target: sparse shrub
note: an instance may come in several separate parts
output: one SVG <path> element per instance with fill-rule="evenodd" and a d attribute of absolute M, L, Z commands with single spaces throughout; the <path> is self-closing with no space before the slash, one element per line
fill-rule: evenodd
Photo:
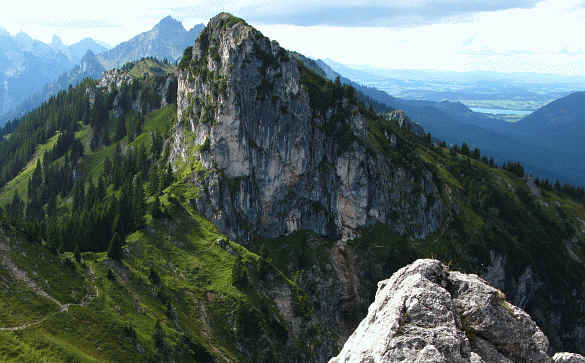
<path fill-rule="evenodd" d="M 243 262 L 241 257 L 239 256 L 238 255 L 232 269 L 232 280 L 234 285 L 238 287 L 244 287 L 247 285 L 248 281 L 247 271 L 246 270 Z"/>
<path fill-rule="evenodd" d="M 113 281 L 117 280 L 116 279 L 115 275 L 111 269 L 108 269 L 108 271 L 107 276 L 108 280 Z"/>
<path fill-rule="evenodd" d="M 158 286 L 161 282 L 160 276 L 159 275 L 155 269 L 151 267 L 150 269 L 149 278 L 150 280 L 153 284 Z"/>
<path fill-rule="evenodd" d="M 182 70 L 186 70 L 189 65 L 190 65 L 192 57 L 192 53 L 193 47 L 189 47 L 185 49 L 183 56 L 179 64 L 179 69 Z"/>

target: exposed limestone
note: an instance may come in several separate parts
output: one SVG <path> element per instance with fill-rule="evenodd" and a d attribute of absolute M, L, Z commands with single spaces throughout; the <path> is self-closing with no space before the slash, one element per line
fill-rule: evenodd
<path fill-rule="evenodd" d="M 398 233 L 408 233 L 416 238 L 424 238 L 437 230 L 448 214 L 430 170 L 419 170 L 415 173 L 389 158 L 380 157 L 368 149 L 369 137 L 368 117 L 350 95 L 340 95 L 337 110 L 334 103 L 318 106 L 311 98 L 311 91 L 304 78 L 310 72 L 301 60 L 242 21 L 227 14 L 220 14 L 211 20 L 194 45 L 191 59 L 183 59 L 179 75 L 178 100 L 178 122 L 173 134 L 170 159 L 177 171 L 187 169 L 186 177 L 201 192 L 192 202 L 195 208 L 232 239 L 247 240 L 254 236 L 277 237 L 305 229 L 341 240 L 354 238 L 362 227 L 378 223 L 385 223 Z M 391 115 L 399 126 L 405 124 L 406 116 L 399 111 Z M 388 134 L 394 147 L 401 142 L 394 134 Z M 205 172 L 189 173 L 202 168 Z"/>
<path fill-rule="evenodd" d="M 113 112 L 115 117 L 120 117 L 129 110 L 124 108 L 129 108 L 135 111 L 143 113 L 147 113 L 158 107 L 163 107 L 168 104 L 167 99 L 169 94 L 175 93 L 172 88 L 176 86 L 177 79 L 175 74 L 166 74 L 163 72 L 158 76 L 158 80 L 153 78 L 150 86 L 153 87 L 154 92 L 157 93 L 160 99 L 160 105 L 153 105 L 147 102 L 141 102 L 144 90 L 140 89 L 138 94 L 134 98 L 130 105 L 123 105 L 124 93 L 140 80 L 125 70 L 114 69 L 104 72 L 97 86 L 108 93 L 117 92 L 113 104 Z M 91 98 L 92 107 L 95 100 L 95 90 Z"/>
<path fill-rule="evenodd" d="M 550 287 L 545 284 L 546 278 L 535 271 L 530 265 L 519 271 L 514 272 L 514 262 L 504 254 L 490 250 L 490 262 L 482 276 L 491 285 L 506 292 L 508 298 L 511 303 L 527 311 L 541 326 L 548 334 L 551 346 L 556 347 L 563 347 L 566 341 L 585 342 L 585 331 L 578 323 L 571 328 L 568 323 L 576 323 L 565 313 L 559 313 L 572 304 L 566 298 L 550 293 Z M 581 304 L 574 308 L 581 313 L 584 308 Z M 579 353 L 583 352 L 579 342 L 575 348 Z M 573 297 L 578 293 L 578 289 L 573 289 L 572 293 Z M 581 285 L 585 287 L 585 282 Z"/>
<path fill-rule="evenodd" d="M 575 354 L 559 353 L 552 358 L 548 355 L 549 349 L 548 339 L 528 314 L 508 302 L 501 291 L 488 285 L 486 281 L 476 276 L 449 270 L 437 260 L 418 260 L 396 272 L 390 279 L 379 282 L 375 300 L 368 310 L 368 314 L 348 340 L 338 356 L 330 360 L 330 363 L 355 362 L 582 362 L 583 357 Z"/>
<path fill-rule="evenodd" d="M 98 84 L 99 87 L 107 89 L 109 93 L 110 92 L 116 89 L 120 89 L 124 85 L 131 85 L 134 79 L 129 73 L 118 69 L 114 69 L 109 71 L 104 72 Z"/>
<path fill-rule="evenodd" d="M 563 352 L 565 353 L 558 353 L 553 356 L 553 361 L 556 363 L 585 363 L 585 357 L 582 356 L 577 354 Z"/>

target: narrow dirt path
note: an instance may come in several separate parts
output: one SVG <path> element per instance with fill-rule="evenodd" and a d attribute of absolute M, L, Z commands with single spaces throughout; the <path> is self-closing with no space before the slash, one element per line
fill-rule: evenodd
<path fill-rule="evenodd" d="M 0 240 L 0 264 L 8 270 L 13 277 L 15 279 L 23 283 L 38 295 L 43 297 L 55 304 L 59 307 L 58 311 L 50 313 L 41 319 L 14 327 L 0 327 L 0 331 L 16 331 L 38 326 L 51 317 L 59 313 L 68 312 L 70 307 L 75 306 L 83 307 L 88 305 L 97 297 L 99 297 L 99 290 L 95 282 L 95 274 L 91 266 L 89 267 L 88 278 L 89 282 L 95 293 L 93 295 L 91 292 L 86 295 L 79 304 L 63 304 L 38 286 L 35 282 L 28 277 L 27 273 L 16 266 L 9 257 L 8 253 L 11 249 L 5 241 Z"/>
<path fill-rule="evenodd" d="M 3 327 L 0 327 L 0 331 L 17 331 L 22 330 L 39 325 L 41 324 L 52 316 L 56 314 L 56 312 L 55 312 L 46 316 L 40 320 L 33 322 L 14 327 L 7 328 Z"/>

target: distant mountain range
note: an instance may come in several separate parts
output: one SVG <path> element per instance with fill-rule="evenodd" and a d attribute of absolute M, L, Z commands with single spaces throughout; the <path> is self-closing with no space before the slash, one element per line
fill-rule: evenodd
<path fill-rule="evenodd" d="M 450 144 L 459 144 L 466 143 L 481 150 L 483 154 L 492 156 L 498 161 L 521 161 L 527 170 L 535 175 L 577 185 L 585 185 L 585 157 L 583 153 L 583 140 L 585 140 L 585 92 L 577 92 L 561 98 L 543 107 L 514 124 L 482 113 L 475 112 L 460 102 L 412 100 L 394 97 L 378 89 L 361 85 L 338 73 L 323 60 L 316 61 L 329 79 L 340 76 L 343 83 L 350 84 L 363 93 L 374 100 L 394 108 L 402 110 L 434 137 Z"/>
<path fill-rule="evenodd" d="M 200 31 L 204 28 L 204 24 L 198 24 L 189 30 L 186 30 L 180 22 L 169 16 L 162 20 L 150 30 L 140 34 L 127 41 L 122 43 L 112 49 L 98 55 L 98 59 L 106 69 L 110 69 L 118 67 L 130 61 L 137 60 L 144 57 L 154 57 L 160 59 L 167 59 L 171 61 L 175 61 L 182 57 L 185 48 L 189 47 L 197 37 Z"/>
<path fill-rule="evenodd" d="M 324 61 L 337 72 L 359 83 L 378 88 L 394 96 L 402 98 L 434 101 L 451 100 L 459 100 L 471 107 L 486 108 L 501 108 L 509 110 L 535 110 L 552 101 L 576 91 L 585 89 L 585 77 L 535 73 L 507 73 L 483 71 L 448 71 L 399 69 L 393 70 L 375 68 L 363 66 L 348 66 L 328 59 Z"/>
<path fill-rule="evenodd" d="M 75 66 L 71 70 L 60 75 L 57 79 L 47 83 L 34 93 L 27 98 L 16 107 L 0 116 L 0 125 L 11 120 L 13 120 L 36 108 L 53 95 L 57 94 L 59 91 L 67 89 L 71 85 L 77 85 L 84 79 L 88 78 L 97 79 L 101 77 L 102 73 L 106 70 L 92 51 L 88 50 L 84 57 L 81 59 L 80 64 Z"/>
<path fill-rule="evenodd" d="M 100 53 L 110 48 L 103 45 L 104 44 L 90 38 L 85 38 L 76 43 L 69 46 L 64 45 L 62 41 L 58 36 L 54 35 L 51 42 L 50 46 L 54 49 L 66 55 L 73 64 L 78 64 L 86 54 L 89 51 L 96 53 Z"/>
<path fill-rule="evenodd" d="M 48 82 L 55 80 L 60 74 L 70 69 L 80 61 L 79 52 L 85 53 L 88 49 L 98 49 L 99 45 L 91 40 L 86 40 L 70 46 L 63 45 L 56 37 L 52 46 L 34 39 L 22 32 L 12 36 L 6 31 L 0 28 L 0 115 L 17 106 L 31 94 L 33 90 L 37 90 Z M 99 51 L 105 50 L 103 46 Z"/>
<path fill-rule="evenodd" d="M 525 140 L 532 145 L 538 145 L 553 152 L 545 160 L 549 163 L 549 167 L 563 172 L 562 176 L 564 180 L 564 174 L 568 174 L 568 181 L 579 184 L 585 185 L 585 92 L 576 92 L 550 103 L 512 125 L 509 129 L 509 133 L 520 139 Z"/>
<path fill-rule="evenodd" d="M 516 132 L 529 136 L 533 136 L 536 134 L 547 132 L 556 133 L 568 131 L 576 131 L 575 126 L 581 132 L 585 131 L 585 122 L 579 122 L 585 120 L 585 92 L 576 92 L 572 94 L 557 100 L 545 106 L 524 118 L 515 124 L 516 128 Z"/>
<path fill-rule="evenodd" d="M 149 31 L 140 34 L 108 50 L 105 46 L 89 38 L 69 46 L 65 46 L 59 37 L 54 36 L 50 45 L 35 40 L 22 33 L 12 37 L 6 32 L 0 31 L 0 82 L 6 86 L 0 88 L 0 126 L 8 121 L 16 118 L 37 107 L 51 96 L 71 85 L 76 85 L 85 78 L 100 78 L 103 71 L 118 67 L 128 62 L 147 57 L 153 57 L 174 62 L 182 56 L 185 48 L 192 44 L 205 25 L 199 24 L 187 31 L 179 21 L 169 16 L 163 19 Z M 12 57 L 5 60 L 6 54 Z"/>

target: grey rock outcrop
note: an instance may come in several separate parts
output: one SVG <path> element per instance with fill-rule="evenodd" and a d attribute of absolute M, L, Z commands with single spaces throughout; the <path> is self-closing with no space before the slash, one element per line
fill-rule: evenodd
<path fill-rule="evenodd" d="M 144 76 L 134 76 L 128 70 L 114 69 L 113 70 L 105 71 L 97 86 L 107 92 L 116 92 L 116 96 L 113 103 L 113 112 L 115 117 L 119 117 L 131 109 L 138 112 L 146 113 L 158 108 L 166 105 L 169 94 L 174 94 L 173 88 L 176 84 L 177 79 L 174 72 L 165 72 L 161 70 L 159 74 L 152 76 L 146 76 L 150 81 L 151 91 L 157 94 L 161 104 L 143 101 L 142 94 L 145 90 L 140 90 L 134 99 L 130 104 L 126 104 L 121 100 L 125 97 L 124 92 L 128 92 L 128 90 L 135 82 L 144 81 Z"/>
<path fill-rule="evenodd" d="M 577 354 L 564 352 L 562 353 L 556 353 L 553 357 L 553 361 L 556 363 L 585 363 L 585 357 L 582 356 Z"/>
<path fill-rule="evenodd" d="M 418 260 L 396 272 L 390 279 L 379 282 L 375 300 L 368 310 L 368 314 L 351 336 L 337 357 L 331 359 L 329 363 L 354 362 L 551 362 L 583 362 L 583 357 L 576 354 L 558 353 L 552 359 L 549 355 L 549 343 L 547 338 L 527 313 L 506 301 L 504 294 L 477 276 L 451 271 L 437 260 Z"/>
<path fill-rule="evenodd" d="M 585 353 L 585 348 L 582 343 L 585 339 L 585 331 L 581 322 L 570 315 L 575 312 L 580 316 L 585 310 L 585 306 L 557 293 L 550 294 L 551 286 L 546 284 L 546 275 L 529 265 L 520 270 L 514 267 L 514 260 L 504 254 L 490 250 L 490 262 L 482 276 L 491 285 L 506 292 L 507 297 L 511 303 L 527 311 L 540 325 L 549 337 L 551 346 L 561 350 L 573 350 L 581 354 Z M 585 282 L 581 281 L 581 283 L 571 289 L 571 297 L 577 297 L 585 286 Z M 571 345 L 567 342 L 577 342 Z M 578 301 L 583 298 L 577 298 Z"/>
<path fill-rule="evenodd" d="M 344 240 L 356 237 L 362 227 L 378 223 L 388 224 L 397 233 L 407 233 L 415 238 L 424 238 L 436 231 L 449 213 L 441 198 L 431 172 L 423 168 L 415 171 L 390 158 L 382 156 L 371 148 L 368 115 L 351 96 L 343 95 L 329 102 L 324 94 L 319 94 L 319 82 L 325 82 L 293 55 L 242 21 L 227 14 L 220 14 L 211 20 L 181 64 L 179 72 L 178 103 L 178 122 L 174 130 L 170 158 L 175 168 L 199 190 L 198 197 L 192 201 L 193 206 L 231 238 L 245 241 L 257 236 L 274 238 L 302 230 L 309 230 L 322 235 Z M 389 142 L 398 149 L 403 141 L 388 133 Z"/>

